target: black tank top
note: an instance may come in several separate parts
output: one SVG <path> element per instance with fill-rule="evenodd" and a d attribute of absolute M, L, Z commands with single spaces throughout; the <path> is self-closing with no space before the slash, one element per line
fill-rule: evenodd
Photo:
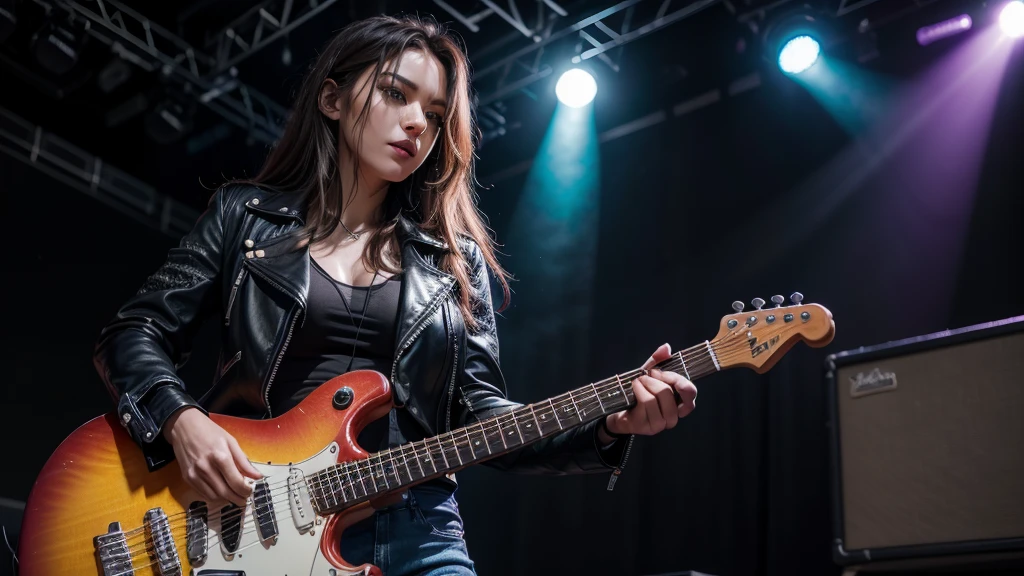
<path fill-rule="evenodd" d="M 316 388 L 328 380 L 345 372 L 351 362 L 351 370 L 369 369 L 380 372 L 389 378 L 394 358 L 401 275 L 397 275 L 370 287 L 355 287 L 336 281 L 310 257 L 310 281 L 305 318 L 300 326 L 296 326 L 269 393 L 270 406 L 274 415 L 279 415 L 294 407 Z M 358 438 L 363 448 L 372 451 L 388 447 L 389 418 L 383 418 L 370 424 Z M 391 442 L 403 442 L 405 436 L 392 434 Z M 339 291 L 343 294 L 348 306 L 342 302 Z"/>

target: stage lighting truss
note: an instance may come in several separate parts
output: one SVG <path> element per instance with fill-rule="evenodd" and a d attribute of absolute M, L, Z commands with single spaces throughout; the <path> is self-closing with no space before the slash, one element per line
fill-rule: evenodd
<path fill-rule="evenodd" d="M 53 0 L 53 5 L 45 0 L 35 0 L 51 9 L 61 9 L 73 18 L 86 22 L 89 35 L 103 42 L 124 59 L 148 71 L 160 70 L 169 81 L 189 91 L 198 102 L 247 133 L 255 141 L 270 144 L 275 143 L 282 133 L 287 110 L 273 100 L 241 82 L 237 78 L 237 70 L 231 65 L 221 71 L 222 61 L 199 50 L 145 17 L 114 0 Z"/>
<path fill-rule="evenodd" d="M 152 187 L 85 151 L 0 107 L 0 151 L 27 164 L 148 226 L 176 239 L 180 238 L 190 230 L 199 216 L 199 212 L 169 196 L 159 193 Z"/>
<path fill-rule="evenodd" d="M 221 29 L 216 32 L 207 34 L 204 47 L 214 58 L 213 74 L 219 74 L 237 65 L 266 46 L 289 34 L 309 20 L 324 12 L 328 8 L 337 3 L 337 0 L 325 0 L 302 2 L 291 0 L 267 0 L 259 3 Z"/>
<path fill-rule="evenodd" d="M 532 43 L 495 60 L 488 60 L 487 55 L 501 51 L 508 52 L 509 38 L 503 38 L 475 52 L 474 86 L 478 89 L 477 102 L 478 121 L 484 133 L 484 141 L 507 133 L 505 102 L 517 94 L 530 94 L 530 87 L 555 73 L 595 58 L 618 73 L 622 46 L 671 25 L 723 1 L 719 0 L 672 1 L 626 0 L 613 3 L 591 15 L 573 22 L 566 10 L 553 1 L 543 0 L 535 2 L 537 16 L 528 22 L 518 7 L 526 3 L 506 0 L 507 10 L 490 0 L 480 0 L 486 8 L 472 14 L 453 5 L 453 0 L 436 0 L 434 2 L 474 34 L 480 31 L 479 23 L 485 18 L 497 15 L 515 30 L 514 35 L 529 38 Z M 553 44 L 558 42 L 578 42 L 581 48 L 572 58 L 551 58 Z M 648 10 L 637 10 L 639 4 L 652 7 Z M 611 52 L 616 49 L 618 54 L 614 59 Z M 477 4 L 466 0 L 467 5 Z"/>

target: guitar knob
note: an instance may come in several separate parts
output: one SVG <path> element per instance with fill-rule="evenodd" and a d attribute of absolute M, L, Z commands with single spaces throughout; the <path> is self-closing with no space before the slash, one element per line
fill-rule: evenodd
<path fill-rule="evenodd" d="M 742 312 L 745 306 L 743 302 L 739 301 L 734 301 L 732 304 L 732 309 L 736 312 Z"/>
<path fill-rule="evenodd" d="M 772 302 L 776 304 L 776 307 L 780 307 L 784 303 L 785 299 L 782 295 L 776 295 L 771 298 Z"/>
<path fill-rule="evenodd" d="M 791 300 L 793 304 L 798 305 L 801 303 L 804 297 L 801 293 L 797 292 L 795 292 L 790 296 L 790 300 Z"/>
<path fill-rule="evenodd" d="M 751 303 L 758 310 L 760 310 L 765 303 L 764 299 L 758 298 L 754 298 Z"/>

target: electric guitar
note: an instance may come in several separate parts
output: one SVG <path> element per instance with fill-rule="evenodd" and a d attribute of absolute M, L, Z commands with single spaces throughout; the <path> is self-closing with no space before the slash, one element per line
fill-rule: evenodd
<path fill-rule="evenodd" d="M 370 455 L 354 442 L 364 425 L 387 414 L 392 407 L 389 381 L 374 371 L 351 372 L 324 383 L 290 411 L 274 419 L 254 420 L 211 414 L 211 419 L 235 437 L 264 478 L 258 481 L 244 508 L 222 502 L 204 502 L 183 480 L 176 462 L 150 473 L 139 448 L 119 424 L 116 412 L 100 416 L 80 427 L 59 446 L 40 473 L 27 502 L 19 552 L 21 576 L 88 575 L 117 576 L 237 576 L 264 574 L 381 575 L 373 565 L 353 566 L 339 555 L 341 532 L 414 485 L 509 452 L 539 440 L 636 405 L 630 382 L 645 371 L 637 369 L 501 414 L 456 430 Z M 724 369 L 744 367 L 764 373 L 800 339 L 817 348 L 831 342 L 835 328 L 830 311 L 817 304 L 803 304 L 798 292 L 789 307 L 776 295 L 774 308 L 761 309 L 765 301 L 756 298 L 754 310 L 744 312 L 742 303 L 733 304 L 736 313 L 723 317 L 717 337 L 676 353 L 656 366 L 694 380 Z"/>

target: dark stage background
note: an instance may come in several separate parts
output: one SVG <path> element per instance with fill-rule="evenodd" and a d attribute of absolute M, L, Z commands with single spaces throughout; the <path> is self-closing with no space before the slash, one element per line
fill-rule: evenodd
<path fill-rule="evenodd" d="M 519 130 L 480 149 L 481 205 L 506 253 L 503 262 L 517 277 L 511 306 L 498 319 L 503 365 L 513 400 L 534 401 L 636 367 L 663 341 L 678 349 L 713 337 L 731 302 L 799 291 L 832 311 L 838 329 L 834 342 L 823 350 L 797 346 L 768 375 L 728 371 L 699 382 L 697 410 L 671 431 L 637 440 L 615 491 L 606 491 L 607 476 L 541 477 L 504 474 L 481 466 L 458 474 L 468 545 L 481 574 L 653 574 L 689 569 L 720 575 L 839 574 L 832 562 L 827 429 L 823 361 L 828 353 L 1024 314 L 1024 237 L 1024 172 L 1020 155 L 1024 108 L 1024 58 L 1019 44 L 1010 55 L 990 98 L 992 123 L 975 139 L 960 137 L 969 128 L 953 120 L 944 128 L 930 117 L 903 134 L 892 127 L 921 107 L 896 97 L 887 101 L 879 120 L 852 131 L 807 91 L 761 67 L 761 87 L 606 142 L 599 149 L 597 201 L 579 214 L 589 228 L 567 221 L 595 251 L 588 282 L 573 280 L 577 255 L 544 251 L 546 240 L 521 232 L 523 190 L 530 185 L 526 164 L 537 154 L 555 104 L 545 83 Z M 45 458 L 74 427 L 112 407 L 92 367 L 91 352 L 98 330 L 159 264 L 175 241 L 6 155 L 1 155 L 0 174 L 9 225 L 5 289 L 8 371 L 0 414 L 0 441 L 5 473 L 0 476 L 0 497 L 24 501 Z M 605 74 L 594 112 L 600 131 L 723 84 L 710 70 L 718 65 L 690 63 L 686 81 L 664 75 L 685 50 L 724 43 L 663 31 L 623 52 L 623 69 L 655 70 L 649 75 Z M 106 150 L 129 149 L 118 166 L 199 209 L 209 194 L 202 186 L 256 169 L 264 151 L 234 135 L 191 159 L 175 145 L 160 146 L 123 131 L 94 144 Z M 906 55 L 900 47 L 864 67 L 902 93 L 957 56 L 958 45 Z M 76 115 L 75 100 L 40 101 L 24 86 L 19 94 L 4 93 L 2 104 L 59 135 Z M 197 394 L 209 382 L 217 352 L 216 326 L 203 330 L 183 375 Z M 559 275 L 537 260 L 546 256 L 564 259 L 571 274 Z M 577 312 L 586 301 L 583 318 L 551 316 L 562 305 Z M 980 162 L 972 173 L 958 159 L 974 154 Z M 940 105 L 953 110 L 970 106 L 953 100 Z M 293 87 L 295 71 L 277 83 Z M 92 141 L 80 135 L 76 144 L 88 150 Z M 296 60 L 312 55 L 295 47 Z"/>

